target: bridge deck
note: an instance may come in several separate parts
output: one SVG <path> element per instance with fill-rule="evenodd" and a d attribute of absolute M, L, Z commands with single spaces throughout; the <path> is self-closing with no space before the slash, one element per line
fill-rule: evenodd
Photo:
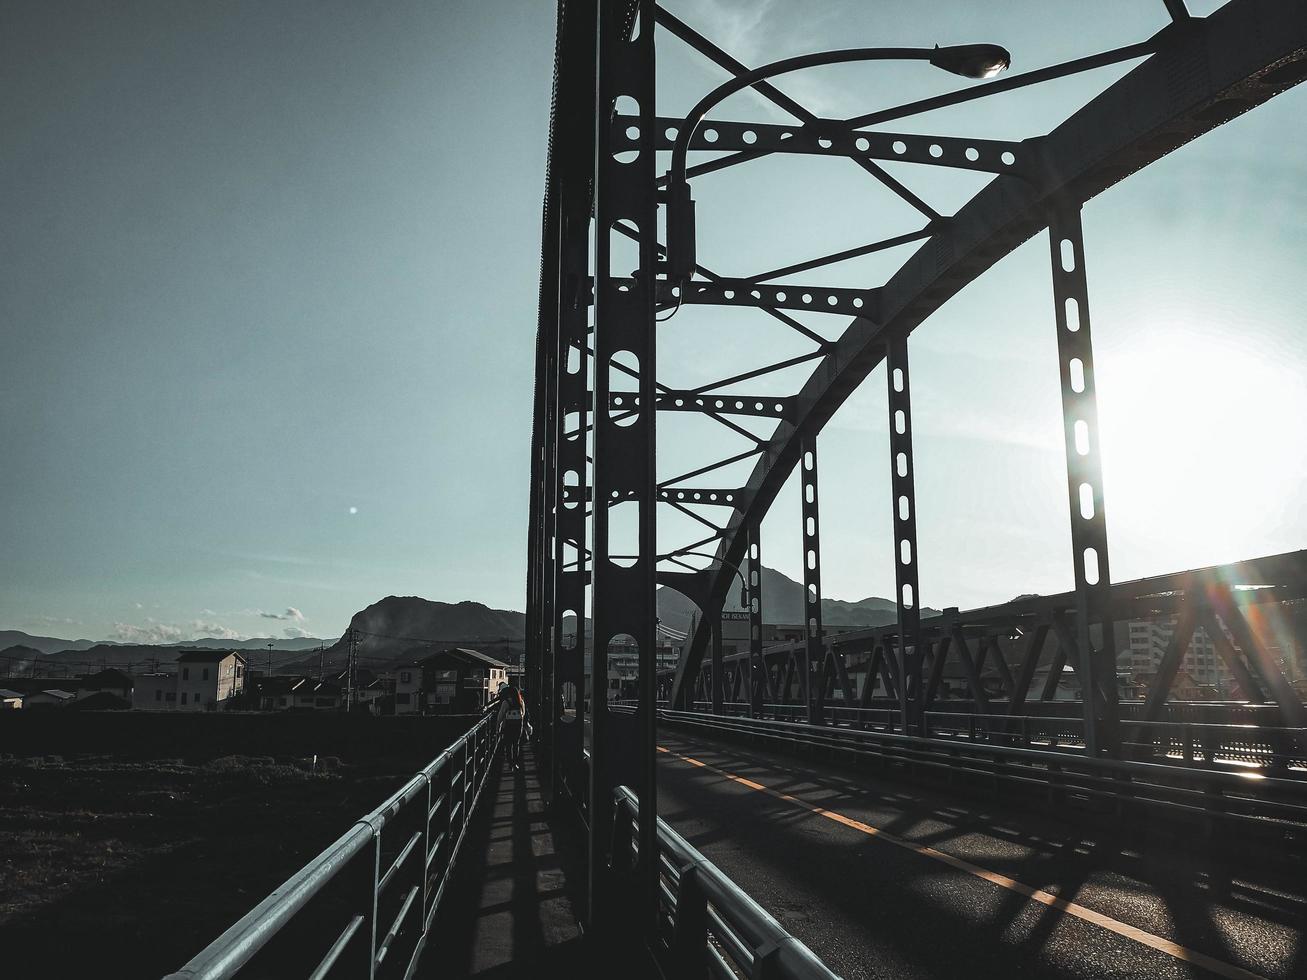
<path fill-rule="evenodd" d="M 584 896 L 584 838 L 562 818 L 550 819 L 544 813 L 534 756 L 527 750 L 521 771 L 508 770 L 504 761 L 497 761 L 497 771 L 488 776 L 486 810 L 475 819 L 436 927 L 422 959 L 419 976 L 503 978 L 577 975 L 582 963 L 577 914 Z"/>
<path fill-rule="evenodd" d="M 1056 816 L 1023 798 L 1008 798 L 885 774 L 878 768 L 853 769 L 808 756 L 801 759 L 663 729 L 660 736 L 659 811 L 672 825 L 847 980 L 866 977 L 1263 977 L 1278 980 L 1307 976 L 1307 855 L 1301 843 L 1286 842 L 1270 861 L 1194 834 L 1188 839 L 1172 825 L 1113 833 L 1095 829 L 1115 823 L 1110 813 L 1090 820 Z"/>

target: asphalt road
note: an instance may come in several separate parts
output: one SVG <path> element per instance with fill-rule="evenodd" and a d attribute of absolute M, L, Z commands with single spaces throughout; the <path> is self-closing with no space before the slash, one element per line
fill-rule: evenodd
<path fill-rule="evenodd" d="M 903 780 L 873 768 L 855 769 L 661 731 L 658 808 L 662 816 L 847 980 L 858 978 L 1049 977 L 1103 978 L 1262 977 L 1274 980 L 1307 979 L 1307 854 L 1279 850 L 1235 857 L 1227 848 L 1177 830 L 1124 827 L 1113 818 L 1065 818 L 1023 799 L 953 791 L 946 784 Z"/>

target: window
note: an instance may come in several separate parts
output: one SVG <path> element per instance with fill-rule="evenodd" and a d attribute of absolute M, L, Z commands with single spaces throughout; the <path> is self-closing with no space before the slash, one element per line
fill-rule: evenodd
<path fill-rule="evenodd" d="M 396 696 L 396 703 L 406 705 L 410 704 L 410 693 L 398 693 Z"/>
<path fill-rule="evenodd" d="M 407 684 L 411 683 L 411 672 L 404 671 L 400 673 L 400 683 Z"/>
<path fill-rule="evenodd" d="M 242 669 L 241 665 L 237 664 L 234 669 L 234 676 L 238 678 L 242 677 Z"/>
<path fill-rule="evenodd" d="M 162 689 L 156 689 L 155 696 L 155 701 L 162 701 L 164 693 Z"/>
<path fill-rule="evenodd" d="M 207 681 L 209 678 L 209 668 L 205 667 L 202 671 L 202 680 Z"/>
<path fill-rule="evenodd" d="M 188 696 L 186 692 L 182 692 L 180 698 L 181 704 L 186 705 Z"/>
<path fill-rule="evenodd" d="M 182 670 L 182 680 L 189 680 L 189 668 L 184 667 Z"/>

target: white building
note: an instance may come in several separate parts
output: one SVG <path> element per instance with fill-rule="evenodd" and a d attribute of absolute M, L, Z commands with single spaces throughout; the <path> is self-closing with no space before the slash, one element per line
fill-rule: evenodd
<path fill-rule="evenodd" d="M 1128 626 L 1129 646 L 1119 657 L 1119 665 L 1137 674 L 1152 675 L 1156 673 L 1174 632 L 1177 618 L 1172 616 L 1156 619 L 1131 621 Z M 1228 668 L 1216 652 L 1215 646 L 1204 628 L 1200 626 L 1195 629 L 1180 666 L 1197 685 L 1214 687 L 1217 695 L 1228 696 L 1234 694 L 1231 675 Z"/>
<path fill-rule="evenodd" d="M 177 675 L 172 673 L 154 672 L 135 676 L 132 694 L 132 709 L 159 710 L 175 708 L 177 703 Z"/>
<path fill-rule="evenodd" d="M 233 651 L 196 650 L 185 653 L 177 658 L 176 690 L 177 694 L 176 708 L 180 710 L 215 710 L 218 705 L 244 690 L 246 661 L 243 656 Z"/>

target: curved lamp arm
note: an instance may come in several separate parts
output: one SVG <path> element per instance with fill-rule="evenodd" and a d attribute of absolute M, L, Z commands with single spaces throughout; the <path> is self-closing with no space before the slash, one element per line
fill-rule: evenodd
<path fill-rule="evenodd" d="M 705 95 L 690 111 L 678 129 L 672 152 L 668 185 L 668 263 L 674 280 L 691 278 L 694 270 L 693 205 L 686 176 L 689 142 L 708 111 L 731 95 L 766 79 L 808 68 L 841 63 L 884 60 L 921 60 L 952 73 L 974 78 L 989 78 L 1006 69 L 1010 63 L 1010 54 L 1002 46 L 991 44 L 969 44 L 933 48 L 885 47 L 844 49 L 794 57 L 774 62 L 733 78 Z"/>

